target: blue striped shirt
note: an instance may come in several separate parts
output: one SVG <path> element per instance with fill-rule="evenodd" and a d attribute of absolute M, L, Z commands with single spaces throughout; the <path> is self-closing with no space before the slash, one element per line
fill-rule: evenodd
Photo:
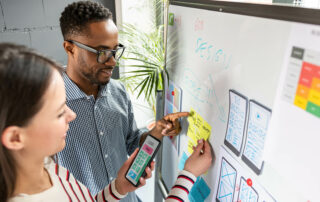
<path fill-rule="evenodd" d="M 83 183 L 90 191 L 94 195 L 95 195 L 117 177 L 117 173 L 130 154 L 139 146 L 140 136 L 144 131 L 137 129 L 136 123 L 134 119 L 132 104 L 128 95 L 123 85 L 118 81 L 111 79 L 108 84 L 100 87 L 96 100 L 93 95 L 88 96 L 64 73 L 63 78 L 65 83 L 66 91 L 67 105 L 77 114 L 77 118 L 71 123 L 66 139 L 66 146 L 64 150 L 58 154 L 59 163 L 73 173 L 76 179 Z M 129 193 L 127 197 L 121 201 L 137 201 L 135 193 Z"/>

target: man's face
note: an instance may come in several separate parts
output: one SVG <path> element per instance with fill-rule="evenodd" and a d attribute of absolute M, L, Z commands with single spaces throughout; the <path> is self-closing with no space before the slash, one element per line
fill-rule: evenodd
<path fill-rule="evenodd" d="M 97 62 L 97 54 L 88 51 L 80 48 L 76 46 L 74 61 L 71 61 L 76 65 L 73 65 L 75 69 L 77 77 L 76 79 L 84 80 L 88 81 L 92 84 L 101 85 L 107 84 L 111 77 L 113 69 L 116 64 L 116 61 L 114 57 L 111 57 L 106 63 L 102 64 Z M 104 20 L 106 21 L 96 22 L 87 25 L 89 35 L 79 36 L 74 37 L 73 40 L 81 43 L 91 47 L 97 50 L 110 49 L 116 49 L 118 46 L 118 31 L 116 26 L 112 20 Z"/>

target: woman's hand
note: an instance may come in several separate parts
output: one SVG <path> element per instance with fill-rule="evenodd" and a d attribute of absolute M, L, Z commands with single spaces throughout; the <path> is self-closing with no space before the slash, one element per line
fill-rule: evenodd
<path fill-rule="evenodd" d="M 139 180 L 140 184 L 138 187 L 133 186 L 125 177 L 126 173 L 134 159 L 137 154 L 139 150 L 138 147 L 131 155 L 128 159 L 119 170 L 118 175 L 115 181 L 115 187 L 119 194 L 124 195 L 128 193 L 129 192 L 135 191 L 137 189 L 145 185 L 146 183 L 146 179 L 149 179 L 152 175 L 152 171 L 154 170 L 155 162 L 153 161 L 150 166 L 151 167 L 146 167 L 145 172 L 146 170 L 146 176 L 143 178 L 142 176 Z"/>
<path fill-rule="evenodd" d="M 212 149 L 208 141 L 205 141 L 202 139 L 198 141 L 198 144 L 194 150 L 194 151 L 191 156 L 187 159 L 184 168 L 184 170 L 190 172 L 197 177 L 200 175 L 205 173 L 211 165 L 212 163 L 212 158 L 213 160 L 211 149 Z"/>

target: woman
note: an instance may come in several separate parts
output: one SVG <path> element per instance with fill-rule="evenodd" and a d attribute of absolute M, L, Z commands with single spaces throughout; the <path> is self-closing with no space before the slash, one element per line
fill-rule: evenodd
<path fill-rule="evenodd" d="M 118 177 L 94 197 L 89 192 L 83 185 L 79 182 L 64 168 L 60 167 L 49 157 L 62 150 L 65 146 L 65 141 L 68 124 L 76 118 L 76 114 L 67 107 L 64 85 L 61 75 L 62 68 L 52 61 L 36 53 L 25 47 L 11 44 L 0 44 L 0 129 L 1 133 L 0 160 L 0 201 L 60 201 L 117 201 L 126 196 L 127 193 L 137 189 L 125 178 L 125 174 L 137 153 L 138 149 L 131 155 L 118 172 Z M 200 141 L 195 151 L 187 161 L 184 169 L 178 179 L 167 200 L 172 201 L 187 199 L 187 193 L 191 188 L 197 176 L 205 172 L 212 163 L 211 148 L 207 142 Z M 151 177 L 152 164 L 151 168 L 146 168 L 147 178 Z M 145 178 L 139 179 L 142 187 L 145 183 Z"/>

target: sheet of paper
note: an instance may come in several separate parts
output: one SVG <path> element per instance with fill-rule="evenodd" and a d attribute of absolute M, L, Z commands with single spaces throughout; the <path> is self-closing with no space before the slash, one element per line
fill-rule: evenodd
<path fill-rule="evenodd" d="M 245 202 L 258 202 L 259 196 L 257 192 L 253 186 L 252 188 L 251 181 L 247 179 L 246 179 L 243 177 L 241 177 L 240 180 L 240 184 L 238 197 L 238 201 Z"/>
<path fill-rule="evenodd" d="M 229 93 L 229 112 L 227 130 L 226 134 L 225 141 L 226 146 L 238 156 L 240 155 L 241 150 L 244 137 L 245 127 L 247 112 L 247 98 L 242 95 L 234 90 L 230 90 Z"/>
<path fill-rule="evenodd" d="M 257 180 L 256 175 L 252 175 L 251 172 L 248 172 L 247 167 L 243 167 L 228 151 L 229 150 L 225 146 L 221 146 L 219 155 L 216 161 L 216 165 L 220 167 L 217 171 L 217 175 L 218 177 L 215 181 L 214 191 L 212 201 L 215 202 L 252 202 L 263 202 L 265 201 L 270 202 L 274 202 L 276 201 L 265 189 Z"/>
<path fill-rule="evenodd" d="M 243 150 L 242 159 L 255 173 L 260 174 L 262 169 L 263 163 L 263 155 L 268 128 L 271 117 L 271 110 L 265 107 L 254 100 L 249 100 L 249 113 L 247 129 L 247 134 L 244 151 Z"/>
<path fill-rule="evenodd" d="M 168 87 L 166 88 L 165 99 L 165 115 L 172 113 L 179 112 L 181 111 L 182 95 L 182 89 L 172 81 L 169 81 Z"/>
<path fill-rule="evenodd" d="M 165 100 L 164 108 L 165 106 L 164 115 L 166 115 L 171 113 L 180 112 L 181 112 L 182 94 L 182 89 L 172 81 L 171 82 L 170 80 L 168 85 L 166 85 Z M 171 140 L 172 144 L 175 148 L 178 154 L 179 154 L 179 136 L 175 136 L 175 137 L 170 136 L 169 139 Z"/>

